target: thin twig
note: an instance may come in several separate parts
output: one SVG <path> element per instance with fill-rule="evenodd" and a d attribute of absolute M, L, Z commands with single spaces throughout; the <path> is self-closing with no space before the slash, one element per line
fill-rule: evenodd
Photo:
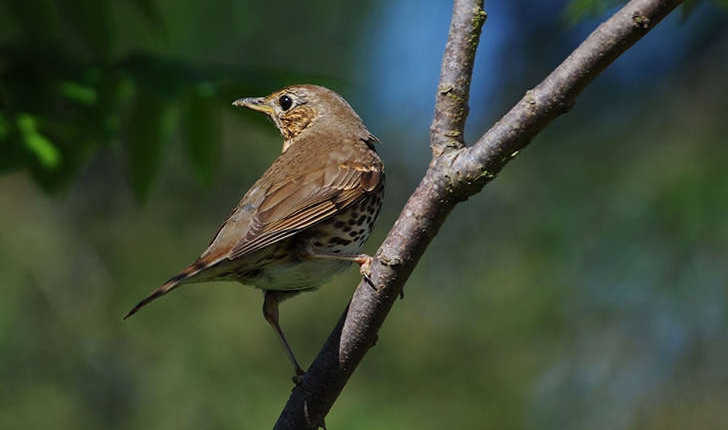
<path fill-rule="evenodd" d="M 430 129 L 433 157 L 437 157 L 449 149 L 459 149 L 465 145 L 463 134 L 465 124 L 468 113 L 468 101 L 473 67 L 480 34 L 486 19 L 487 15 L 483 8 L 483 0 L 455 0 L 454 3 L 448 38 L 443 56 L 440 76 L 436 98 L 434 118 Z"/>

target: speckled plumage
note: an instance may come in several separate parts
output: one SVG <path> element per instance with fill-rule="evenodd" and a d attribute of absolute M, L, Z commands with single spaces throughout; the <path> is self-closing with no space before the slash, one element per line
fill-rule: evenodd
<path fill-rule="evenodd" d="M 383 164 L 373 147 L 376 140 L 344 99 L 328 89 L 312 85 L 300 85 L 285 88 L 266 97 L 237 100 L 234 104 L 264 112 L 273 120 L 284 139 L 283 151 L 258 181 L 252 186 L 218 230 L 208 247 L 196 261 L 153 292 L 130 311 L 125 318 L 135 313 L 139 308 L 184 283 L 220 280 L 233 280 L 265 290 L 264 315 L 275 328 L 288 352 L 297 374 L 302 373 L 278 325 L 277 303 L 298 292 L 317 288 L 335 274 L 356 261 L 365 269 L 371 258 L 357 253 L 367 239 L 379 214 L 384 186 Z"/>

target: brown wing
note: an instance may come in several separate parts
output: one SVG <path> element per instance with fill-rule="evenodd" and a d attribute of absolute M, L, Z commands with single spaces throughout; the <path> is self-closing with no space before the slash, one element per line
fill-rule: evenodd
<path fill-rule="evenodd" d="M 353 163 L 347 163 L 339 165 L 331 165 L 321 171 L 311 172 L 292 178 L 268 190 L 256 213 L 250 222 L 247 232 L 230 251 L 227 257 L 232 260 L 263 248 L 271 244 L 289 237 L 325 219 L 346 207 L 356 203 L 368 193 L 373 191 L 381 180 L 380 170 Z"/>

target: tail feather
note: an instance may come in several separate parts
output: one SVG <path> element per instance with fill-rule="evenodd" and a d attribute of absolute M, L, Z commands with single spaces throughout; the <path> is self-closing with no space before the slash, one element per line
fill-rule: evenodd
<path fill-rule="evenodd" d="M 125 320 L 137 312 L 141 308 L 151 302 L 176 288 L 191 278 L 211 266 L 207 260 L 199 259 L 194 263 L 187 267 L 183 271 L 171 278 L 158 288 L 142 300 L 129 311 L 122 319 Z"/>

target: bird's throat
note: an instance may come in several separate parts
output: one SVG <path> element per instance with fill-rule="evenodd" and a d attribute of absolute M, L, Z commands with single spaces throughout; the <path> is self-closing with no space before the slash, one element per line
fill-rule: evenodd
<path fill-rule="evenodd" d="M 314 123 L 317 112 L 312 107 L 306 106 L 301 106 L 278 118 L 278 127 L 285 141 L 284 146 L 284 151 L 286 148 L 286 144 L 289 142 Z"/>

